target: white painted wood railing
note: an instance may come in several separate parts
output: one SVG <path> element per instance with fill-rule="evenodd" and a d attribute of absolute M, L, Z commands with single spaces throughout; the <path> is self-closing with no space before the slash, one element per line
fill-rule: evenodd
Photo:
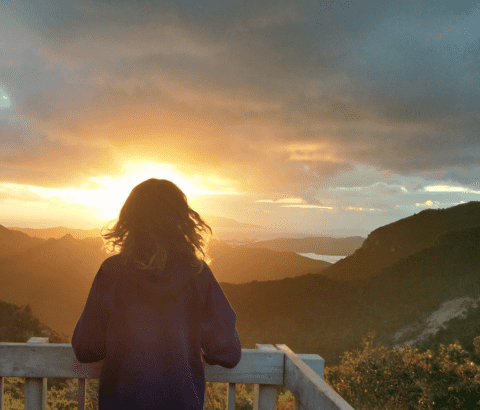
<path fill-rule="evenodd" d="M 218 366 L 205 365 L 206 381 L 228 383 L 227 396 L 227 410 L 235 410 L 235 383 L 254 384 L 254 410 L 275 410 L 277 401 L 277 392 L 274 386 L 285 385 L 295 397 L 297 410 L 354 410 L 349 404 L 323 380 L 324 360 L 318 354 L 296 354 L 283 344 L 272 345 L 256 344 L 257 349 L 242 349 L 242 359 L 234 369 L 228 369 Z M 33 338 L 26 343 L 0 343 L 0 410 L 3 410 L 3 391 L 4 377 L 26 377 L 25 392 L 25 410 L 46 409 L 46 378 L 77 378 L 79 387 L 78 400 L 78 410 L 86 410 L 86 400 L 85 379 L 99 379 L 103 362 L 85 364 L 78 362 L 74 354 L 71 344 L 48 344 L 48 338 Z"/>

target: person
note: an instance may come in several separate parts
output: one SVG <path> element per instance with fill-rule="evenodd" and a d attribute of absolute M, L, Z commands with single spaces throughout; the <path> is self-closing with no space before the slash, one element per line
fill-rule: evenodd
<path fill-rule="evenodd" d="M 203 408 L 205 392 L 205 364 L 234 368 L 241 360 L 241 344 L 236 327 L 236 315 L 203 257 L 204 233 L 212 230 L 195 211 L 189 207 L 185 194 L 171 181 L 152 178 L 141 183 L 133 189 L 124 204 L 113 228 L 103 228 L 110 232 L 102 233 L 113 253 L 118 246 L 119 252 L 104 261 L 95 277 L 83 311 L 75 327 L 72 339 L 73 350 L 79 362 L 88 363 L 104 360 L 99 381 L 99 410 L 147 409 L 198 410 Z"/>

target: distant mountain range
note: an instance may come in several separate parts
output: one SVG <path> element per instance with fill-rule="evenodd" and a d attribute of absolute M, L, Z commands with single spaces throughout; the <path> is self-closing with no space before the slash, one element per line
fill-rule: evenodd
<path fill-rule="evenodd" d="M 69 228 L 61 226 L 57 227 L 38 229 L 27 228 L 13 227 L 7 228 L 12 231 L 19 231 L 24 233 L 32 237 L 47 239 L 53 238 L 54 239 L 58 239 L 68 234 L 77 239 L 83 239 L 89 237 L 100 237 L 100 229 L 92 229 L 88 230 Z"/>
<path fill-rule="evenodd" d="M 0 284 L 0 300 L 11 303 L 22 304 L 29 303 L 37 316 L 43 323 L 61 332 L 68 333 L 72 330 L 82 310 L 94 277 L 103 261 L 111 254 L 102 249 L 103 241 L 102 237 L 86 237 L 77 240 L 69 232 L 59 239 L 51 238 L 47 239 L 33 238 L 25 233 L 8 229 L 0 225 Z M 219 240 L 213 238 L 206 254 L 213 259 L 210 265 L 218 280 L 233 283 L 242 283 L 254 280 L 272 280 L 292 276 L 297 276 L 329 266 L 327 262 L 312 260 L 298 255 L 292 252 L 276 252 L 266 249 L 243 249 L 233 248 Z M 51 229 L 30 231 L 40 236 L 53 235 L 68 232 L 68 228 L 59 227 Z M 78 238 L 95 231 L 71 230 Z"/>
<path fill-rule="evenodd" d="M 8 227 L 9 230 L 22 232 L 32 237 L 47 239 L 51 238 L 58 239 L 68 234 L 69 234 L 76 239 L 83 239 L 89 237 L 101 237 L 101 229 L 76 229 L 59 226 L 57 227 L 36 229 L 19 227 Z M 228 228 L 249 229 L 268 229 L 258 225 L 242 223 L 230 218 L 221 217 L 209 215 L 201 215 L 207 223 L 215 230 Z"/>
<path fill-rule="evenodd" d="M 37 238 L 33 238 L 26 234 L 21 232 L 10 230 L 0 225 L 0 259 L 7 257 L 34 247 L 44 242 L 42 239 Z"/>
<path fill-rule="evenodd" d="M 69 333 L 81 313 L 94 277 L 100 265 L 107 256 L 106 252 L 101 250 L 103 243 L 102 238 L 94 238 L 79 240 L 67 234 L 63 238 L 44 240 L 38 246 L 19 249 L 16 253 L 0 260 L 0 300 L 16 304 L 30 304 L 35 314 L 42 322 L 58 331 Z"/>
<path fill-rule="evenodd" d="M 301 265 L 290 253 L 246 246 L 231 247 L 220 241 L 213 241 L 209 251 L 212 269 L 237 314 L 239 334 L 244 348 L 254 348 L 256 343 L 285 343 L 295 351 L 302 353 L 318 353 L 330 364 L 337 364 L 343 352 L 360 346 L 361 336 L 375 329 L 381 341 L 392 346 L 402 341 L 416 339 L 426 324 L 399 338 L 399 332 L 413 323 L 422 323 L 451 299 L 467 297 L 478 301 L 480 293 L 480 202 L 471 202 L 446 209 L 425 211 L 374 230 L 354 253 L 334 264 L 299 276 Z M 105 256 L 93 242 L 70 238 L 52 239 L 0 260 L 0 299 L 17 303 L 30 302 L 33 312 L 53 329 L 67 333 L 71 332 L 82 310 L 95 273 Z M 225 283 L 221 273 L 237 267 L 245 275 L 252 271 L 270 272 L 270 278 L 275 278 L 275 263 L 279 263 L 278 272 L 292 277 L 261 281 L 257 279 L 247 283 Z"/>
<path fill-rule="evenodd" d="M 267 281 L 299 276 L 326 268 L 330 263 L 322 261 L 310 259 L 299 255 L 293 252 L 279 252 L 268 249 L 243 246 L 232 247 L 219 240 L 212 239 L 207 249 L 207 255 L 210 259 L 209 264 L 218 281 L 232 283 L 244 283 L 254 281 Z"/>
<path fill-rule="evenodd" d="M 366 238 L 358 237 L 337 238 L 327 237 L 288 238 L 281 238 L 265 241 L 250 243 L 243 246 L 247 248 L 264 248 L 276 251 L 287 252 L 293 252 L 314 253 L 322 255 L 339 255 L 343 256 L 352 254 L 359 248 L 361 247 L 365 239 Z"/>
<path fill-rule="evenodd" d="M 258 229 L 262 230 L 267 228 L 263 226 L 252 224 L 239 222 L 234 219 L 224 217 L 220 217 L 211 215 L 201 215 L 206 222 L 214 229 L 236 228 L 249 229 Z"/>

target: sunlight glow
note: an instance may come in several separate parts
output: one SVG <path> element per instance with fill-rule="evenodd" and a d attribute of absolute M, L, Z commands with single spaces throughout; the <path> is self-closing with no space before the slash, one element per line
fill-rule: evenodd
<path fill-rule="evenodd" d="M 101 177 L 91 177 L 90 181 L 96 183 L 100 187 L 95 189 L 60 188 L 51 188 L 29 187 L 31 192 L 35 193 L 44 198 L 58 197 L 66 203 L 79 204 L 91 207 L 97 218 L 111 220 L 117 217 L 125 201 L 133 188 L 140 183 L 150 178 L 167 179 L 173 182 L 184 192 L 188 200 L 192 196 L 202 195 L 223 194 L 228 194 L 237 193 L 230 190 L 226 191 L 219 191 L 211 190 L 198 182 L 199 178 L 192 180 L 185 177 L 171 165 L 143 161 L 141 162 L 127 162 L 123 164 L 123 175 L 116 177 L 103 176 Z"/>
<path fill-rule="evenodd" d="M 288 153 L 290 156 L 287 161 L 317 161 L 338 163 L 342 163 L 344 161 L 336 156 L 336 152 L 333 147 L 325 143 L 312 143 L 299 142 L 295 143 L 292 143 L 282 147 L 281 151 Z"/>

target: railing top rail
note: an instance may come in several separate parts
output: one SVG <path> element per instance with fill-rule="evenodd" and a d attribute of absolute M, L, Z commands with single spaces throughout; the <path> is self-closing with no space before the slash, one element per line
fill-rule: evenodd
<path fill-rule="evenodd" d="M 227 369 L 220 366 L 205 365 L 205 376 L 207 381 L 216 382 L 239 383 L 265 385 L 285 385 L 292 393 L 299 402 L 299 408 L 303 410 L 323 409 L 328 410 L 354 410 L 351 406 L 331 387 L 323 380 L 323 359 L 317 355 L 297 355 L 285 345 L 277 344 L 276 348 L 272 345 L 257 345 L 257 349 L 242 349 L 242 357 L 238 365 L 232 369 Z M 14 377 L 43 378 L 56 377 L 60 378 L 99 379 L 104 361 L 93 363 L 81 363 L 76 359 L 71 344 L 49 344 L 47 340 L 40 338 L 31 338 L 28 343 L 0 343 L 0 377 Z M 305 363 L 311 364 L 315 371 Z"/>
<path fill-rule="evenodd" d="M 296 354 L 284 344 L 277 344 L 275 347 L 285 353 L 285 361 L 284 384 L 300 403 L 300 407 L 309 410 L 317 409 L 332 410 L 354 410 L 352 406 L 348 403 L 329 385 L 318 375 Z"/>
<path fill-rule="evenodd" d="M 71 344 L 4 343 L 0 343 L 0 376 L 13 377 L 40 377 L 47 378 L 51 377 L 66 378 L 99 378 L 104 361 L 93 363 L 81 363 L 76 359 Z M 234 369 L 227 369 L 220 366 L 205 365 L 206 381 L 254 384 L 257 383 L 277 385 L 283 384 L 284 353 L 277 351 L 271 351 L 267 352 L 253 349 L 242 349 L 242 359 Z"/>

